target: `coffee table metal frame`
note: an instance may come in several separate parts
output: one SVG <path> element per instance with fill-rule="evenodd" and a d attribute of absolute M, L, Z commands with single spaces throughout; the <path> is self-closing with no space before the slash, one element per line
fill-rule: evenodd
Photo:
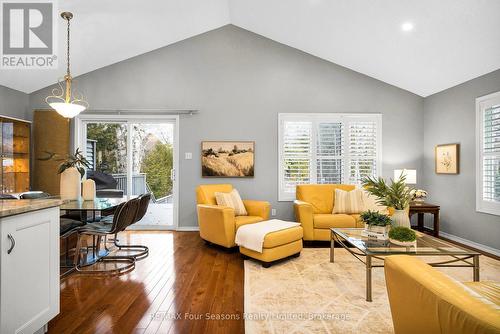
<path fill-rule="evenodd" d="M 473 281 L 479 281 L 479 258 L 480 254 L 476 252 L 467 250 L 452 244 L 448 244 L 453 247 L 464 251 L 462 252 L 453 252 L 439 251 L 427 253 L 408 252 L 408 246 L 404 252 L 402 248 L 396 248 L 400 251 L 388 252 L 371 252 L 368 250 L 362 250 L 353 243 L 349 242 L 349 237 L 342 232 L 342 230 L 362 230 L 362 228 L 331 228 L 330 262 L 334 264 L 334 245 L 336 241 L 339 244 L 361 262 L 366 266 L 366 301 L 372 302 L 372 268 L 384 267 L 384 264 L 374 264 L 372 260 L 375 259 L 383 261 L 386 256 L 401 254 L 417 256 L 452 256 L 451 260 L 429 263 L 428 264 L 434 267 L 465 267 L 473 269 Z M 446 244 L 443 240 L 437 239 L 442 243 Z M 435 237 L 428 236 L 430 239 Z"/>

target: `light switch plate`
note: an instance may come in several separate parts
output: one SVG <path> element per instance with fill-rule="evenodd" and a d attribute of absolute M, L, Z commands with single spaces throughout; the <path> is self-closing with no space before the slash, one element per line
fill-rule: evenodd
<path fill-rule="evenodd" d="M 276 216 L 276 209 L 271 209 L 271 216 Z"/>
<path fill-rule="evenodd" d="M 192 158 L 192 153 L 190 152 L 185 152 L 185 159 L 187 160 L 191 160 Z"/>

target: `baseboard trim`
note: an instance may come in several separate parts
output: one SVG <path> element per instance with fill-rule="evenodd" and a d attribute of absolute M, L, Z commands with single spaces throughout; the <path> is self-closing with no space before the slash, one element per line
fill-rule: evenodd
<path fill-rule="evenodd" d="M 197 226 L 181 226 L 177 227 L 176 231 L 185 232 L 195 231 L 199 231 L 199 227 Z"/>
<path fill-rule="evenodd" d="M 128 227 L 127 226 L 127 231 L 170 231 L 175 230 L 173 231 L 177 230 L 171 226 L 153 225 L 132 225 Z"/>
<path fill-rule="evenodd" d="M 452 241 L 456 241 L 456 242 L 476 249 L 493 255 L 497 257 L 500 257 L 500 250 L 481 244 L 462 238 L 457 236 L 440 231 L 439 233 L 441 238 L 442 237 L 448 239 Z"/>

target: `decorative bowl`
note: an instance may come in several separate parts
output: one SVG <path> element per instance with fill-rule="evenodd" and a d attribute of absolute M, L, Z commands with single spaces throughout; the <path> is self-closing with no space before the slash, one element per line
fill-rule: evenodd
<path fill-rule="evenodd" d="M 389 241 L 394 244 L 397 245 L 405 247 L 411 247 L 416 246 L 416 240 L 414 241 L 400 241 L 390 238 L 389 237 Z"/>

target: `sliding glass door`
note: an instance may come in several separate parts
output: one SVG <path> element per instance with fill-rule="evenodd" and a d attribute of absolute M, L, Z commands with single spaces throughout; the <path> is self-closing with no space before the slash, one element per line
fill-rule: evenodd
<path fill-rule="evenodd" d="M 177 161 L 177 117 L 172 117 L 160 119 L 147 118 L 140 120 L 135 117 L 122 117 L 98 115 L 82 115 L 77 119 L 75 133 L 78 145 L 85 153 L 91 165 L 87 173 L 91 177 L 96 180 L 98 197 L 109 197 L 126 196 L 130 198 L 146 193 L 150 193 L 152 198 L 147 212 L 143 219 L 130 228 L 137 229 L 173 229 L 177 227 L 177 185 L 175 175 L 175 168 Z"/>
<path fill-rule="evenodd" d="M 147 213 L 144 218 L 134 226 L 136 228 L 162 226 L 166 225 L 171 226 L 174 224 L 173 219 L 173 195 L 174 169 L 174 123 L 169 123 L 162 122 L 158 123 L 134 123 L 131 125 L 133 138 L 131 150 L 132 158 L 132 183 L 133 195 L 137 195 L 148 192 L 153 196 Z"/>

